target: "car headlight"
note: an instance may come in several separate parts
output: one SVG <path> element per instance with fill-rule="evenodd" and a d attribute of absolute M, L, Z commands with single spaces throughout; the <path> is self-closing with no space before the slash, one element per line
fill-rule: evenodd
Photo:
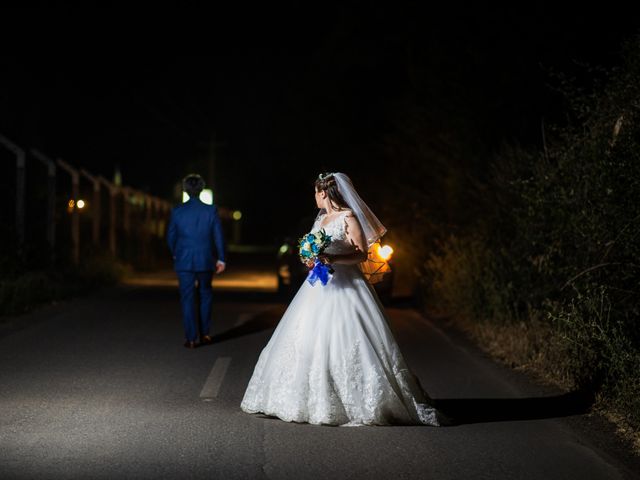
<path fill-rule="evenodd" d="M 289 269 L 288 265 L 283 265 L 279 267 L 278 274 L 279 276 L 282 280 L 283 284 L 288 285 L 291 283 L 291 273 Z"/>
<path fill-rule="evenodd" d="M 388 245 L 384 245 L 384 246 L 377 244 L 375 251 L 376 254 L 381 260 L 385 261 L 389 261 L 391 258 L 394 251 L 392 247 Z"/>

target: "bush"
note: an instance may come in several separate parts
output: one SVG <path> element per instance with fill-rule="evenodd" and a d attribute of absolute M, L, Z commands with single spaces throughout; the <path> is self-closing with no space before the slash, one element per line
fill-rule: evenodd
<path fill-rule="evenodd" d="M 611 407 L 620 411 L 633 427 L 640 430 L 640 328 L 640 136 L 640 38 L 635 38 L 624 47 L 625 61 L 623 66 L 606 74 L 602 86 L 587 93 L 571 87 L 564 77 L 560 83 L 571 107 L 570 124 L 551 129 L 546 151 L 537 151 L 513 145 L 504 147 L 493 160 L 487 185 L 478 189 L 482 194 L 473 205 L 483 207 L 477 221 L 439 241 L 422 263 L 422 286 L 428 309 L 454 314 L 463 323 L 475 323 L 474 331 L 490 343 L 509 334 L 528 340 L 530 353 L 515 352 L 523 346 L 511 348 L 512 357 L 533 359 L 553 374 L 559 383 L 595 392 Z M 535 334 L 533 330 L 545 331 L 546 340 Z M 424 244 L 434 239 L 416 239 L 415 243 Z"/>
<path fill-rule="evenodd" d="M 29 272 L 10 280 L 4 280 L 0 281 L 1 315 L 12 314 L 25 312 L 31 307 L 58 297 L 60 296 L 60 285 L 57 279 L 52 278 L 44 272 Z"/>
<path fill-rule="evenodd" d="M 424 275 L 421 280 L 427 295 L 424 302 L 432 312 L 453 314 L 465 320 L 474 319 L 478 321 L 491 320 L 511 321 L 513 317 L 509 314 L 510 310 L 506 304 L 507 298 L 497 278 L 496 264 L 489 249 L 480 237 L 474 236 L 460 238 L 452 235 L 443 241 L 438 242 L 439 246 L 438 253 L 430 254 L 424 265 Z"/>
<path fill-rule="evenodd" d="M 589 285 L 584 292 L 579 292 L 568 303 L 559 305 L 549 311 L 548 315 L 563 341 L 565 361 L 562 365 L 565 374 L 573 379 L 577 388 L 586 388 L 597 391 L 602 391 L 611 402 L 621 411 L 626 413 L 627 420 L 637 426 L 640 409 L 640 381 L 638 377 L 640 370 L 640 351 L 623 317 L 616 315 L 611 300 L 612 296 L 605 285 L 594 287 Z"/>
<path fill-rule="evenodd" d="M 30 271 L 0 279 L 0 315 L 11 315 L 24 313 L 43 303 L 59 300 L 86 293 L 96 288 L 114 284 L 129 272 L 129 268 L 105 255 L 93 255 L 87 257 L 84 263 L 77 268 L 62 270 Z"/>

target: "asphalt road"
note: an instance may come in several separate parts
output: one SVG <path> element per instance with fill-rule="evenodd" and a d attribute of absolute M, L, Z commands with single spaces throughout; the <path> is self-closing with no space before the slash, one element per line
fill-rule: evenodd
<path fill-rule="evenodd" d="M 613 434 L 611 426 L 598 417 L 586 414 L 583 399 L 534 384 L 522 374 L 492 362 L 463 336 L 406 308 L 388 308 L 393 330 L 410 367 L 440 407 L 459 421 L 450 427 L 332 427 L 290 423 L 244 413 L 238 408 L 257 358 L 286 306 L 268 292 L 216 290 L 213 330 L 217 343 L 190 351 L 183 347 L 177 289 L 162 282 L 149 281 L 105 290 L 89 297 L 45 308 L 17 319 L 0 331 L 0 479 L 116 478 L 325 479 L 608 479 L 639 478 L 640 462 L 626 451 Z"/>

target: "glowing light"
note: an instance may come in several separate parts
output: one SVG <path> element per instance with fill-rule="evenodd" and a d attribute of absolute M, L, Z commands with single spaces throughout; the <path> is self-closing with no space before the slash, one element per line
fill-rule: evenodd
<path fill-rule="evenodd" d="M 118 186 L 121 186 L 122 184 L 122 175 L 119 167 L 116 167 L 114 174 L 114 181 L 113 183 Z"/>
<path fill-rule="evenodd" d="M 279 251 L 281 254 L 285 254 L 289 249 L 289 246 L 287 244 L 283 244 L 279 249 Z"/>
<path fill-rule="evenodd" d="M 282 265 L 279 269 L 278 273 L 284 285 L 290 285 L 291 283 L 291 273 L 288 265 Z"/>
<path fill-rule="evenodd" d="M 75 205 L 75 201 L 72 199 L 70 199 L 68 203 L 68 205 L 69 209 L 73 209 Z"/>
<path fill-rule="evenodd" d="M 213 204 L 213 194 L 211 189 L 205 189 L 200 193 L 199 197 L 200 201 L 201 201 L 206 204 L 211 205 Z M 187 193 L 183 191 L 182 194 L 182 202 L 184 203 L 188 201 L 190 197 Z"/>
<path fill-rule="evenodd" d="M 77 203 L 77 208 L 79 209 L 83 209 L 85 207 L 85 203 L 84 200 L 80 199 Z"/>
<path fill-rule="evenodd" d="M 233 212 L 233 219 L 237 221 L 241 219 L 242 217 L 242 212 L 237 210 Z"/>
<path fill-rule="evenodd" d="M 199 197 L 202 202 L 206 204 L 211 205 L 213 204 L 213 194 L 211 189 L 205 189 L 200 193 Z"/>
<path fill-rule="evenodd" d="M 380 257 L 381 258 L 386 261 L 390 259 L 393 253 L 393 248 L 387 245 L 383 246 L 378 247 L 378 251 L 377 252 Z"/>

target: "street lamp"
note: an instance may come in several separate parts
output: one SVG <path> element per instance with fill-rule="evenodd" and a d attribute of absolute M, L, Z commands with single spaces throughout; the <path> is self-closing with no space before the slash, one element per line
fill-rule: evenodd
<path fill-rule="evenodd" d="M 233 224 L 233 240 L 235 244 L 239 244 L 241 237 L 241 223 L 240 221 L 242 217 L 242 211 L 237 210 L 232 213 L 232 217 L 234 221 Z"/>

